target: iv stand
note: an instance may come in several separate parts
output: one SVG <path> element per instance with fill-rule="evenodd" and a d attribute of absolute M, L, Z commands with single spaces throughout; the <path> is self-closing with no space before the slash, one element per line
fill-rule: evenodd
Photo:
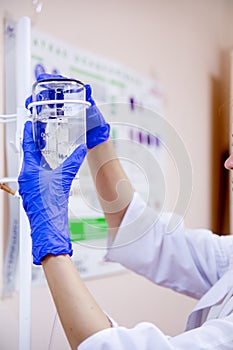
<path fill-rule="evenodd" d="M 7 123 L 16 122 L 16 128 L 11 129 L 7 129 L 7 140 L 14 148 L 15 153 L 13 157 L 16 164 L 10 169 L 10 173 L 14 172 L 14 177 L 8 177 L 1 179 L 2 184 L 1 188 L 14 195 L 15 192 L 2 183 L 17 182 L 17 171 L 21 170 L 22 156 L 21 146 L 23 130 L 25 119 L 27 112 L 24 106 L 24 101 L 30 94 L 31 78 L 30 80 L 31 70 L 31 23 L 29 17 L 21 17 L 16 26 L 16 30 L 13 22 L 7 21 L 5 31 L 5 56 L 6 60 L 5 73 L 6 105 L 6 109 L 17 107 L 17 114 L 0 115 L 0 123 Z M 18 260 L 15 252 L 17 247 L 14 247 L 14 264 L 19 264 L 19 327 L 18 350 L 31 350 L 31 284 L 32 270 L 31 241 L 29 223 L 23 208 L 20 197 L 20 205 L 10 207 L 11 211 L 9 216 L 13 215 L 14 222 L 19 222 L 18 229 L 13 233 L 18 236 L 19 253 Z M 10 283 L 9 292 L 12 292 L 12 281 L 15 277 L 13 273 L 5 282 Z M 7 277 L 11 273 L 13 268 L 7 265 L 8 269 Z M 6 146 L 6 153 L 8 157 L 11 155 L 8 148 Z M 8 227 L 12 230 L 12 224 Z M 8 131 L 13 130 L 9 133 Z"/>
<path fill-rule="evenodd" d="M 21 159 L 22 153 L 21 148 L 23 127 L 25 122 L 26 112 L 24 105 L 24 101 L 30 95 L 31 53 L 31 25 L 29 17 L 21 17 L 18 22 L 14 32 L 14 24 L 8 24 L 7 30 L 7 34 L 11 41 L 6 47 L 7 52 L 14 52 L 14 47 L 10 44 L 14 44 L 14 36 L 15 38 L 15 55 L 9 53 L 11 64 L 10 69 L 7 69 L 5 78 L 9 94 L 8 101 L 9 108 L 9 98 L 12 105 L 16 104 L 17 108 L 16 119 L 16 132 L 14 146 L 17 156 L 19 170 L 21 167 Z M 19 227 L 18 231 L 19 241 L 19 256 L 18 260 L 19 268 L 19 333 L 18 346 L 19 350 L 30 350 L 31 346 L 31 278 L 32 272 L 31 265 L 32 261 L 31 254 L 31 242 L 29 224 L 20 199 L 20 203 L 18 211 L 19 221 Z M 0 123 L 6 123 L 14 121 L 14 115 L 1 116 Z M 9 84 L 12 84 L 12 73 L 15 69 L 16 79 L 13 83 L 12 89 L 9 89 Z M 9 177 L 4 180 L 10 183 L 12 178 Z M 17 181 L 16 177 L 13 181 Z M 12 214 L 16 215 L 16 211 Z"/>
<path fill-rule="evenodd" d="M 19 350 L 30 350 L 31 346 L 31 267 L 31 240 L 29 226 L 27 218 L 21 202 L 19 213 Z M 29 17 L 23 17 L 19 19 L 17 26 L 16 55 L 16 87 L 17 109 L 17 119 L 16 142 L 18 142 L 17 148 L 21 148 L 22 132 L 25 119 L 25 111 L 24 102 L 30 93 L 30 86 L 31 78 L 30 80 L 31 66 L 31 25 Z"/>

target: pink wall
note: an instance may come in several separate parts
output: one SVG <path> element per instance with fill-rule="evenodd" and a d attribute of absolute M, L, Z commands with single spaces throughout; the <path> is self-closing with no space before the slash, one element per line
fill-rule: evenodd
<path fill-rule="evenodd" d="M 142 1 L 122 0 L 118 1 L 108 0 L 101 0 L 97 2 L 70 0 L 66 2 L 58 0 L 44 1 L 43 12 L 39 15 L 34 14 L 32 22 L 37 28 L 79 47 L 104 56 L 122 63 L 141 73 L 157 79 L 164 86 L 165 100 L 165 116 L 174 126 L 182 137 L 192 160 L 194 181 L 192 198 L 186 222 L 189 226 L 211 228 L 217 231 L 222 227 L 227 231 L 227 222 L 219 222 L 218 217 L 219 180 L 222 173 L 220 163 L 221 155 L 228 147 L 229 80 L 230 54 L 233 44 L 233 2 L 229 0 L 172 0 L 148 0 Z M 86 282 L 88 286 L 104 309 L 124 325 L 131 326 L 141 320 L 152 321 L 169 334 L 176 334 L 183 329 L 188 312 L 194 304 L 193 300 L 156 286 L 131 273 L 126 273 L 115 276 Z M 46 287 L 33 290 L 33 350 L 47 347 L 54 316 L 54 308 Z M 4 345 L 4 350 L 17 349 L 17 295 L 12 298 L 0 302 L 0 340 Z M 23 15 L 32 15 L 32 6 L 30 0 L 1 0 L 0 7 L 1 24 L 4 16 L 16 19 Z M 169 203 L 172 207 L 177 193 L 177 180 L 176 175 L 172 169 L 168 177 L 168 183 L 170 196 Z M 57 349 L 65 349 L 65 340 L 56 326 L 54 341 Z M 3 66 L 2 56 L 3 50 L 3 29 L 1 25 L 0 48 L 0 70 Z M 5 200 L 0 192 L 1 219 Z M 0 81 L 0 96 L 3 96 L 3 82 Z M 37 346 L 39 340 L 43 343 L 45 347 Z M 1 159 L 3 159 L 2 147 L 0 147 Z M 4 105 L 0 104 L 1 113 Z M 3 164 L 0 170 L 2 175 Z"/>

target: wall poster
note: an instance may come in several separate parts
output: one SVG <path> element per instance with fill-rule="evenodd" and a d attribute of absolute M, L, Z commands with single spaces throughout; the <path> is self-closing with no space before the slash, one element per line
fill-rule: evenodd
<path fill-rule="evenodd" d="M 32 62 L 31 73 L 32 84 L 40 73 L 53 73 L 80 80 L 91 85 L 93 89 L 93 96 L 105 117 L 111 124 L 111 135 L 117 151 L 126 172 L 136 189 L 143 197 L 148 198 L 148 184 L 147 173 L 150 169 L 149 157 L 146 165 L 145 152 L 150 153 L 162 167 L 164 159 L 162 146 L 160 142 L 160 134 L 151 133 L 143 127 L 143 121 L 148 110 L 162 114 L 162 90 L 160 85 L 152 79 L 140 75 L 128 68 L 118 63 L 105 58 L 69 45 L 45 33 L 32 28 Z M 83 278 L 91 278 L 120 272 L 124 269 L 118 264 L 105 262 L 104 257 L 106 250 L 107 225 L 99 204 L 88 168 L 85 162 L 80 172 L 78 181 L 74 180 L 70 202 L 69 215 L 71 234 L 74 252 L 73 258 Z M 33 265 L 32 282 L 34 286 L 42 284 L 45 280 L 42 267 Z M 161 207 L 164 194 L 158 186 L 154 197 L 154 202 L 150 204 L 157 208 Z M 142 121 L 139 126 L 134 124 L 136 116 Z M 124 157 L 123 149 L 128 151 Z M 153 124 L 153 117 L 151 123 Z"/>

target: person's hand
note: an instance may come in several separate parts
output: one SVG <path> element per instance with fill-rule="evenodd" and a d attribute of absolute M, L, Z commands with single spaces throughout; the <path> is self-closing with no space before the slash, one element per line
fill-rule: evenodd
<path fill-rule="evenodd" d="M 90 85 L 86 84 L 85 86 L 86 90 L 86 100 L 91 103 L 91 108 L 90 106 L 87 110 L 86 119 L 86 128 L 87 144 L 87 148 L 90 149 L 108 140 L 109 139 L 110 131 L 110 126 L 105 120 L 103 116 L 92 97 L 92 90 Z"/>
<path fill-rule="evenodd" d="M 96 104 L 92 96 L 92 90 L 90 85 L 86 83 L 85 87 L 86 91 L 86 101 L 91 103 L 91 107 L 87 108 L 86 115 L 86 136 L 87 148 L 90 149 L 108 140 L 110 133 L 110 126 L 105 120 L 102 114 Z M 68 79 L 62 75 L 58 75 L 43 73 L 37 77 L 38 82 L 45 79 L 58 79 L 56 78 L 64 79 Z M 43 90 L 37 98 L 39 100 L 47 99 L 49 97 L 52 101 L 54 98 L 54 92 L 51 90 Z M 29 96 L 25 102 L 26 109 L 32 101 L 32 96 Z M 64 98 L 61 96 L 58 98 L 62 100 Z M 41 106 L 37 106 L 38 110 Z"/>
<path fill-rule="evenodd" d="M 85 157 L 86 153 L 86 145 L 80 145 L 60 166 L 53 170 L 45 166 L 45 161 L 40 152 L 36 150 L 32 134 L 32 123 L 28 121 L 25 125 L 24 131 L 23 144 L 24 157 L 21 171 L 18 179 L 19 187 L 19 193 L 22 197 L 23 205 L 29 220 L 31 229 L 33 262 L 37 265 L 40 265 L 43 258 L 49 254 L 55 255 L 66 254 L 72 255 L 72 249 L 68 221 L 68 202 L 71 184 Z"/>

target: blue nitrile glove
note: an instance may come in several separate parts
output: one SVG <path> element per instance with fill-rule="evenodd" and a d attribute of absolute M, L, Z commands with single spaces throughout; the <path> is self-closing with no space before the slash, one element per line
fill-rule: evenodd
<path fill-rule="evenodd" d="M 25 125 L 23 143 L 24 158 L 21 171 L 18 179 L 19 187 L 19 192 L 22 198 L 24 208 L 29 220 L 31 229 L 33 262 L 37 265 L 40 265 L 43 258 L 48 254 L 56 255 L 65 254 L 73 255 L 68 222 L 68 202 L 71 184 L 85 157 L 86 153 L 86 145 L 81 145 L 56 169 L 52 170 L 41 165 L 44 161 L 40 152 L 36 150 L 32 134 L 32 123 L 28 121 Z"/>
<path fill-rule="evenodd" d="M 92 97 L 92 90 L 90 85 L 86 84 L 85 86 L 86 90 L 86 100 L 91 103 L 91 107 L 88 108 L 86 114 L 86 128 L 87 144 L 87 148 L 90 149 L 108 140 L 110 133 L 110 126 L 105 120 L 103 116 Z"/>
<path fill-rule="evenodd" d="M 92 97 L 92 90 L 90 85 L 86 83 L 85 87 L 86 91 L 86 101 L 91 103 L 91 106 L 87 109 L 86 118 L 86 130 L 87 148 L 90 149 L 108 140 L 110 133 L 110 126 L 105 120 L 103 116 Z M 45 79 L 67 78 L 60 75 L 56 75 L 43 73 L 37 77 L 38 82 Z M 28 106 L 32 101 L 32 96 L 29 96 L 25 102 L 26 109 Z M 48 92 L 50 99 L 54 99 L 53 92 L 48 90 Z M 37 100 L 44 99 L 45 96 L 37 96 Z M 43 91 L 43 95 L 47 92 Z"/>

